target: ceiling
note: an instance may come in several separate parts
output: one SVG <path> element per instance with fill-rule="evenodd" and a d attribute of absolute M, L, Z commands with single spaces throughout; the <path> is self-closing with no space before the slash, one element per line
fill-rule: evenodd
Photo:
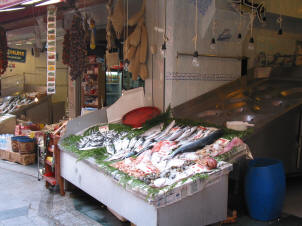
<path fill-rule="evenodd" d="M 6 12 L 0 12 L 0 26 L 4 27 L 8 31 L 14 30 L 26 27 L 34 26 L 36 22 L 35 21 L 35 17 L 43 16 L 45 21 L 46 21 L 47 6 L 35 7 L 31 5 L 24 8 L 26 9 L 16 11 Z M 106 0 L 64 0 L 66 1 L 56 4 L 57 8 L 57 19 L 59 20 L 63 18 L 64 13 L 70 10 L 75 8 L 75 7 L 79 9 L 84 7 L 88 7 L 93 5 L 105 3 L 108 1 Z"/>

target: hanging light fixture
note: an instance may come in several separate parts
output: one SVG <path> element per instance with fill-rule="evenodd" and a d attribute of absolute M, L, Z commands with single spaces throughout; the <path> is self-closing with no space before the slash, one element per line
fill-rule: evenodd
<path fill-rule="evenodd" d="M 242 24 L 242 3 L 240 0 L 240 13 L 239 11 L 240 15 L 239 28 L 238 27 L 239 32 L 237 36 L 237 37 L 240 41 L 242 38 L 241 30 Z"/>
<path fill-rule="evenodd" d="M 250 28 L 251 36 L 249 41 L 248 48 L 250 50 L 254 50 L 255 47 L 254 46 L 253 29 L 253 24 L 255 16 L 254 13 L 254 6 L 253 2 L 255 1 L 252 0 L 252 13 L 250 15 Z"/>
<path fill-rule="evenodd" d="M 213 50 L 217 49 L 216 48 L 216 42 L 215 38 L 212 38 L 211 41 L 210 48 Z"/>
<path fill-rule="evenodd" d="M 280 14 L 278 20 L 277 18 L 277 22 L 279 25 L 278 35 L 282 35 L 283 34 L 282 23 L 283 21 L 281 13 L 281 0 L 280 2 L 280 6 L 279 4 L 280 10 Z"/>
<path fill-rule="evenodd" d="M 167 5 L 167 0 L 165 0 L 164 5 L 164 28 L 163 41 L 164 41 L 162 45 L 160 50 L 161 54 L 162 57 L 165 58 L 166 58 L 166 52 L 167 48 L 166 43 L 168 40 L 166 33 L 166 21 Z"/>
<path fill-rule="evenodd" d="M 194 46 L 194 50 L 192 62 L 192 66 L 194 67 L 198 67 L 200 66 L 198 58 L 197 44 L 198 38 L 198 0 L 195 0 L 195 34 L 193 38 Z"/>
<path fill-rule="evenodd" d="M 129 37 L 128 32 L 128 21 L 129 17 L 128 13 L 129 5 L 128 0 L 124 3 L 126 4 L 124 8 L 126 10 L 125 15 L 126 13 L 126 23 L 123 25 L 125 26 L 124 39 L 123 46 L 125 45 L 126 39 L 127 41 Z M 126 59 L 124 59 L 124 63 L 123 68 L 124 71 L 128 72 L 130 62 L 128 58 Z M 126 51 L 126 55 L 128 55 L 128 52 L 129 50 L 127 46 Z"/>
<path fill-rule="evenodd" d="M 249 51 L 250 50 L 254 50 L 254 39 L 255 38 L 251 37 L 250 38 L 248 46 Z"/>
<path fill-rule="evenodd" d="M 164 42 L 161 47 L 161 54 L 163 58 L 166 58 L 166 42 Z"/>
<path fill-rule="evenodd" d="M 200 65 L 198 58 L 198 51 L 194 51 L 193 56 L 192 65 L 195 67 L 199 67 Z"/>
<path fill-rule="evenodd" d="M 212 34 L 213 36 L 210 43 L 210 49 L 215 50 L 216 48 L 216 41 L 215 37 L 216 31 L 216 20 L 213 21 L 212 30 Z"/>
<path fill-rule="evenodd" d="M 124 62 L 124 63 L 123 67 L 124 71 L 128 71 L 129 65 L 130 63 L 128 59 L 127 58 Z"/>
<path fill-rule="evenodd" d="M 281 35 L 283 34 L 282 23 L 282 18 L 281 13 L 278 19 L 277 20 L 278 25 L 279 23 L 279 27 L 278 34 Z"/>

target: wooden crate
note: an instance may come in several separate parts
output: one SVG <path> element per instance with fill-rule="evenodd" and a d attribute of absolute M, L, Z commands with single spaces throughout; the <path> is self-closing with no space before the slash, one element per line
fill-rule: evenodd
<path fill-rule="evenodd" d="M 0 150 L 0 159 L 7 160 L 11 162 L 15 162 L 19 163 L 23 165 L 28 165 L 33 164 L 35 163 L 35 159 L 36 155 L 35 153 L 29 154 L 22 154 L 9 151 L 4 150 Z"/>

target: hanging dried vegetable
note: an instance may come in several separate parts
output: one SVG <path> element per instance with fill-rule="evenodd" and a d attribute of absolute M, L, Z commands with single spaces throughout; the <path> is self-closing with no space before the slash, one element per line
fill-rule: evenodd
<path fill-rule="evenodd" d="M 84 21 L 84 26 L 83 24 L 85 33 L 84 37 L 86 44 L 86 46 L 88 46 L 90 42 L 90 38 L 91 40 L 90 36 L 91 30 L 90 32 L 90 27 L 89 22 L 88 24 L 89 19 L 87 14 L 85 14 Z"/>
<path fill-rule="evenodd" d="M 145 14 L 145 10 L 146 0 L 143 0 L 143 1 L 140 11 L 133 15 L 128 21 L 128 25 L 131 26 L 135 26 L 144 15 Z"/>
<path fill-rule="evenodd" d="M 116 32 L 116 36 L 119 40 L 121 37 L 121 35 L 123 31 L 124 27 L 125 18 L 124 11 L 125 11 L 123 6 L 123 2 L 122 0 L 118 0 L 116 4 L 115 5 L 112 16 L 110 17 L 111 19 L 112 24 L 115 32 Z"/>
<path fill-rule="evenodd" d="M 145 12 L 145 8 L 146 0 L 142 0 L 142 5 L 140 11 L 136 13 L 133 17 L 130 18 L 128 22 L 128 26 L 135 26 L 134 31 L 129 35 L 125 41 L 124 50 L 124 61 L 130 62 L 128 69 L 128 71 L 132 73 L 132 79 L 136 81 L 139 75 L 143 80 L 148 78 L 147 58 L 148 42 L 148 35 L 145 23 L 145 17 L 144 19 Z"/>
<path fill-rule="evenodd" d="M 78 12 L 73 16 L 72 27 L 71 25 L 70 36 L 70 75 L 72 79 L 73 80 L 74 80 L 78 77 L 79 77 L 85 72 L 86 68 L 86 64 L 85 60 L 87 55 L 87 49 L 85 38 L 85 32 L 82 25 L 83 25 L 83 21 L 80 13 Z"/>
<path fill-rule="evenodd" d="M 6 70 L 8 64 L 7 55 L 7 49 L 8 51 L 7 45 L 7 41 L 6 32 L 4 28 L 2 27 L 0 27 L 0 75 L 4 74 Z"/>
<path fill-rule="evenodd" d="M 141 33 L 141 45 L 140 52 L 141 50 L 140 55 L 140 63 L 146 63 L 147 57 L 148 41 L 148 37 L 147 30 L 144 24 L 143 23 L 141 30 L 142 30 Z"/>
<path fill-rule="evenodd" d="M 113 2 L 112 0 L 108 0 L 108 2 L 106 6 L 107 8 L 108 15 L 107 19 L 106 34 L 107 45 L 106 56 L 106 66 L 107 64 L 109 71 L 111 66 L 115 65 L 115 63 L 119 64 L 119 53 L 117 52 L 112 52 L 112 49 L 116 47 L 115 42 L 115 32 L 114 32 L 111 19 L 112 19 L 112 15 L 113 11 L 112 8 Z"/>
<path fill-rule="evenodd" d="M 63 64 L 68 65 L 70 65 L 70 32 L 71 31 L 67 30 L 64 36 L 63 47 L 63 54 L 62 56 Z"/>

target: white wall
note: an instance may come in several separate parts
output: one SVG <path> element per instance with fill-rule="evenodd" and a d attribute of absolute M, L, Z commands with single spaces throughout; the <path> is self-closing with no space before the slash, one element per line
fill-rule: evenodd
<path fill-rule="evenodd" d="M 167 0 L 167 35 L 169 39 L 167 43 L 166 72 L 166 76 L 177 73 L 190 73 L 205 74 L 213 77 L 214 74 L 222 74 L 231 75 L 235 78 L 240 77 L 241 67 L 241 62 L 235 59 L 199 58 L 200 64 L 199 68 L 192 67 L 192 57 L 188 56 L 177 58 L 177 52 L 194 53 L 194 46 L 192 40 L 194 35 L 195 7 L 195 1 L 191 0 Z M 199 10 L 198 16 L 199 20 L 198 31 L 198 45 L 197 49 L 200 54 L 209 54 L 235 56 L 241 56 L 241 43 L 238 43 L 234 35 L 237 35 L 238 24 L 233 22 L 239 19 L 237 12 L 225 8 L 224 2 L 212 0 L 208 8 Z M 164 104 L 166 109 L 169 104 L 173 107 L 185 102 L 211 90 L 229 81 L 214 81 L 192 80 L 166 80 L 166 90 L 163 94 L 164 78 L 164 61 L 159 52 L 153 57 L 154 61 L 153 63 L 154 77 L 153 83 L 154 89 L 154 105 L 162 109 Z M 148 1 L 147 8 L 147 24 L 149 35 L 149 46 L 153 43 L 157 43 L 158 50 L 163 42 L 162 36 L 164 35 L 153 31 L 153 27 L 157 25 L 158 21 L 154 21 L 154 17 L 159 19 L 159 26 L 163 28 L 164 18 L 164 1 L 160 1 L 159 9 L 154 10 L 154 5 L 153 1 Z M 233 36 L 230 41 L 217 42 L 216 50 L 211 50 L 209 46 L 212 36 L 212 27 L 213 21 L 216 21 L 216 38 L 226 27 L 231 30 Z M 152 78 L 146 79 L 146 99 L 150 102 L 152 95 Z M 150 75 L 152 71 L 151 60 L 150 52 L 148 61 Z M 199 0 L 199 6 L 203 7 L 205 3 L 210 1 Z M 247 31 L 245 27 L 242 32 L 244 37 Z M 247 23 L 244 19 L 242 23 Z"/>
<path fill-rule="evenodd" d="M 296 40 L 302 40 L 302 34 L 294 27 L 301 26 L 297 18 L 301 18 L 301 1 L 297 0 L 287 1 L 276 0 L 276 4 L 271 1 L 267 4 L 267 11 L 273 13 L 277 17 L 281 11 L 284 21 L 284 27 L 282 36 L 277 35 L 277 30 L 273 30 L 276 22 L 270 20 L 266 22 L 271 24 L 269 27 L 254 27 L 255 51 L 250 51 L 247 47 L 250 36 L 249 29 L 249 19 L 247 15 L 242 17 L 241 29 L 239 25 L 240 18 L 238 13 L 231 6 L 229 1 L 223 0 L 198 0 L 198 4 L 204 9 L 199 10 L 198 19 L 199 20 L 198 31 L 199 40 L 197 49 L 200 54 L 211 54 L 227 56 L 248 56 L 248 69 L 255 67 L 255 60 L 260 52 L 263 51 L 268 55 L 272 55 L 276 53 L 285 54 L 295 54 Z M 177 73 L 183 75 L 183 79 L 188 78 L 188 73 L 192 73 L 206 75 L 212 80 L 215 74 L 219 74 L 234 78 L 239 78 L 241 73 L 241 62 L 234 59 L 204 58 L 199 57 L 200 67 L 195 69 L 192 65 L 192 57 L 188 56 L 177 58 L 177 52 L 189 53 L 193 54 L 194 48 L 192 40 L 194 34 L 195 4 L 195 0 L 167 0 L 167 35 L 169 39 L 167 46 L 166 68 L 165 73 L 167 79 L 169 75 Z M 152 68 L 151 54 L 149 53 L 148 63 L 150 78 L 146 80 L 146 86 L 145 90 L 147 103 L 152 105 L 152 95 L 154 105 L 162 109 L 170 104 L 174 107 L 216 88 L 230 81 L 181 80 L 177 79 L 165 81 L 165 92 L 163 92 L 164 86 L 164 60 L 160 56 L 159 50 L 153 57 L 153 81 L 151 76 Z M 164 27 L 164 1 L 158 0 L 147 1 L 147 10 L 146 14 L 147 26 L 149 34 L 149 46 L 156 42 L 158 51 L 163 42 L 163 34 L 153 31 L 154 26 Z M 218 34 L 222 33 L 224 29 L 229 29 L 232 36 L 230 40 L 217 42 Z M 211 50 L 209 46 L 213 35 L 216 37 L 216 50 Z M 242 39 L 239 43 L 237 36 L 239 32 L 242 33 Z M 215 33 L 213 34 L 212 29 L 214 20 L 216 25 Z M 159 6 L 154 8 L 154 4 L 159 4 Z M 293 19 L 285 18 L 290 15 Z M 153 84 L 153 96 L 152 93 L 152 82 Z"/>

